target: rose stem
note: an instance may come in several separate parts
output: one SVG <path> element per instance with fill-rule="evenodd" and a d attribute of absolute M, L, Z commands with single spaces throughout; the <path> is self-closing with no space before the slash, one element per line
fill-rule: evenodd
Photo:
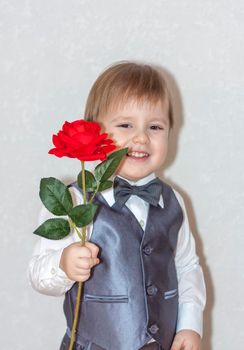
<path fill-rule="evenodd" d="M 79 313 L 80 303 L 82 288 L 82 282 L 79 282 L 78 284 L 78 288 L 77 292 L 75 309 L 74 318 L 72 328 L 70 345 L 69 346 L 69 350 L 72 350 L 73 348 L 74 343 L 75 339 L 76 327 L 78 319 Z M 82 168 L 82 183 L 83 199 L 83 203 L 86 204 L 87 200 L 86 196 L 86 192 L 85 173 L 85 162 L 83 161 L 81 162 Z M 85 225 L 82 229 L 81 243 L 82 247 L 85 243 L 86 239 L 86 227 Z"/>

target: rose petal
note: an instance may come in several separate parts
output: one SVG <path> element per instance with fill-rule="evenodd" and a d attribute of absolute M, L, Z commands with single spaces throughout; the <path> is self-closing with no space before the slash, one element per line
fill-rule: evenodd
<path fill-rule="evenodd" d="M 102 160 L 102 161 L 106 159 L 108 157 L 104 154 L 95 154 L 91 155 L 84 155 L 76 158 L 82 161 L 87 161 Z"/>
<path fill-rule="evenodd" d="M 58 148 L 63 146 L 63 143 L 57 135 L 53 135 L 52 140 L 52 141 L 54 145 L 54 146 Z"/>
<path fill-rule="evenodd" d="M 69 148 L 72 147 L 72 148 L 79 147 L 80 143 L 76 141 L 74 137 L 70 137 L 66 135 L 66 134 L 61 131 L 58 134 L 58 136 L 60 140 L 61 143 L 62 141 L 63 146 L 68 146 Z"/>
<path fill-rule="evenodd" d="M 76 133 L 77 132 L 75 127 L 72 126 L 72 123 L 66 122 L 65 122 L 63 126 L 62 130 L 67 136 L 72 137 L 73 137 L 74 133 L 75 135 Z"/>
<path fill-rule="evenodd" d="M 54 149 L 49 150 L 48 154 L 52 154 L 57 155 L 55 156 L 62 158 L 60 157 L 66 156 L 68 155 L 64 153 L 63 149 L 54 148 Z"/>
<path fill-rule="evenodd" d="M 108 146 L 103 146 L 101 150 L 101 152 L 108 153 L 109 153 L 117 148 L 115 145 L 106 145 Z"/>
<path fill-rule="evenodd" d="M 75 141 L 80 143 L 81 144 L 86 144 L 95 143 L 94 140 L 96 137 L 96 135 L 86 132 L 81 133 L 81 132 L 77 133 L 73 136 L 73 137 Z"/>

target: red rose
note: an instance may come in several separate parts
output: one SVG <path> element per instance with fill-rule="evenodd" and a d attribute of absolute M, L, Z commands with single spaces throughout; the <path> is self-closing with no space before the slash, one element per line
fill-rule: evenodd
<path fill-rule="evenodd" d="M 107 154 L 114 150 L 117 147 L 114 145 L 112 140 L 107 138 L 108 134 L 106 133 L 100 134 L 101 128 L 99 124 L 95 122 L 91 122 L 83 120 L 78 120 L 70 123 L 66 121 L 63 126 L 61 131 L 59 131 L 57 135 L 53 135 L 52 141 L 55 147 L 47 153 L 56 155 L 57 157 L 61 157 L 65 156 L 71 158 L 76 158 L 82 161 L 104 160 L 107 158 Z"/>

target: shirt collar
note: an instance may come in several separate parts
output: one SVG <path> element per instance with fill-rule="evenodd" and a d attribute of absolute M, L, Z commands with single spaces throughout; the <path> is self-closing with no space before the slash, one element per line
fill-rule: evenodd
<path fill-rule="evenodd" d="M 124 178 L 120 176 L 119 177 L 125 180 L 132 185 L 139 186 L 145 185 L 146 184 L 156 178 L 156 174 L 152 173 L 147 176 L 137 181 L 132 181 Z M 110 207 L 115 203 L 114 195 L 113 191 L 113 187 L 106 190 L 101 193 L 104 198 Z M 160 197 L 159 204 L 163 209 L 164 207 L 164 203 L 162 195 Z"/>

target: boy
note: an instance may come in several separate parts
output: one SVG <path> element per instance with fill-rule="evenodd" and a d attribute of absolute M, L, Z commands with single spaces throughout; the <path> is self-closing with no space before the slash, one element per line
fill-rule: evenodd
<path fill-rule="evenodd" d="M 205 289 L 202 271 L 195 253 L 194 240 L 190 232 L 184 204 L 179 194 L 155 177 L 154 173 L 163 166 L 167 153 L 169 132 L 173 124 L 171 101 L 164 79 L 156 69 L 148 65 L 126 62 L 122 62 L 109 67 L 95 82 L 88 97 L 84 119 L 98 121 L 120 148 L 128 147 L 128 153 L 118 170 L 114 183 L 114 188 L 103 192 L 95 198 L 99 204 L 99 212 L 92 225 L 90 242 L 81 247 L 74 232 L 61 241 L 52 241 L 41 239 L 30 263 L 30 280 L 35 289 L 42 293 L 52 295 L 65 295 L 64 309 L 68 327 L 60 349 L 64 350 L 68 348 L 77 285 L 76 280 L 85 282 L 79 322 L 77 330 L 75 349 L 108 350 L 199 350 L 202 331 L 202 314 L 205 302 Z M 82 203 L 82 196 L 79 190 L 74 186 L 71 191 L 77 204 Z M 48 214 L 44 212 L 42 220 L 46 219 Z"/>

